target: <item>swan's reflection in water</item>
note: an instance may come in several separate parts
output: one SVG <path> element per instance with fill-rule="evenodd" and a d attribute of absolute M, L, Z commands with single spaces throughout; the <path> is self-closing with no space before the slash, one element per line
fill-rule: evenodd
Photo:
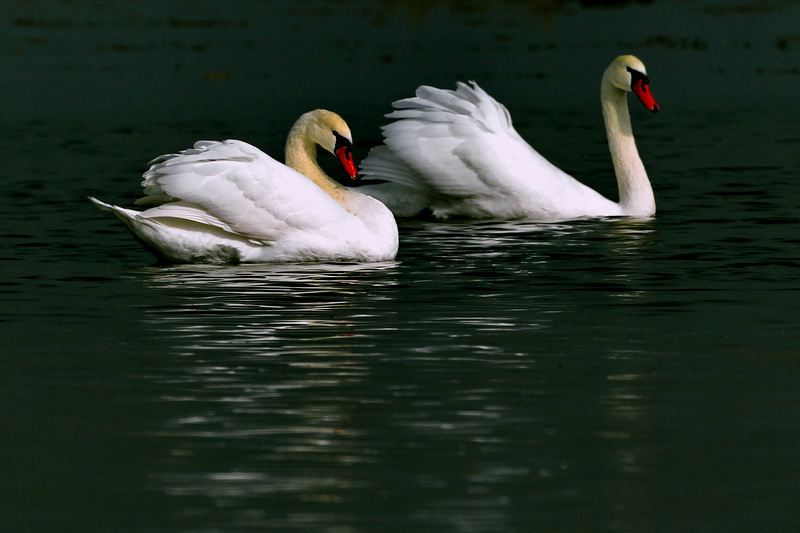
<path fill-rule="evenodd" d="M 222 349 L 242 355 L 278 355 L 293 351 L 292 338 L 310 345 L 326 338 L 363 335 L 353 329 L 357 318 L 382 319 L 387 310 L 380 305 L 388 297 L 385 291 L 397 284 L 395 262 L 364 264 L 317 264 L 221 266 L 196 265 L 154 269 L 147 278 L 148 287 L 161 296 L 162 305 L 147 309 L 151 328 L 175 339 L 182 338 L 185 343 L 182 351 L 187 354 L 198 351 Z M 325 345 L 316 344 L 307 348 L 325 352 Z"/>
<path fill-rule="evenodd" d="M 323 514 L 309 513 L 308 505 L 329 504 L 341 500 L 348 491 L 361 490 L 369 483 L 359 479 L 360 465 L 373 463 L 378 454 L 368 439 L 364 441 L 363 425 L 378 425 L 371 418 L 382 416 L 365 396 L 364 387 L 373 388 L 365 379 L 374 372 L 363 360 L 381 352 L 376 346 L 376 332 L 392 327 L 392 318 L 385 305 L 397 283 L 397 262 L 374 264 L 249 265 L 232 267 L 192 266 L 145 269 L 147 291 L 158 294 L 159 305 L 148 307 L 148 329 L 161 336 L 175 358 L 172 371 L 156 376 L 162 391 L 158 400 L 170 415 L 154 433 L 168 448 L 161 458 L 165 468 L 153 474 L 153 489 L 168 496 L 184 499 L 181 516 L 204 516 L 213 524 L 215 517 L 225 524 L 269 526 L 324 521 Z M 303 512 L 311 518 L 284 517 Z"/>
<path fill-rule="evenodd" d="M 185 516 L 205 516 L 209 522 L 281 528 L 301 524 L 310 528 L 331 522 L 331 512 L 343 529 L 365 527 L 364 509 L 381 521 L 393 513 L 399 498 L 408 503 L 404 529 L 431 524 L 463 530 L 508 530 L 511 515 L 559 516 L 569 509 L 545 503 L 586 497 L 581 480 L 639 474 L 649 466 L 636 443 L 647 432 L 649 376 L 642 353 L 623 349 L 596 323 L 614 325 L 638 282 L 636 254 L 653 238 L 650 226 L 581 223 L 545 227 L 531 223 L 423 224 L 407 228 L 403 261 L 380 264 L 197 266 L 146 269 L 138 274 L 157 303 L 146 308 L 148 330 L 162 338 L 172 362 L 154 376 L 166 417 L 153 433 L 165 445 L 159 461 L 164 466 L 153 475 L 154 490 L 184 502 L 177 506 Z M 634 495 L 609 490 L 602 498 L 608 506 L 623 510 Z"/>

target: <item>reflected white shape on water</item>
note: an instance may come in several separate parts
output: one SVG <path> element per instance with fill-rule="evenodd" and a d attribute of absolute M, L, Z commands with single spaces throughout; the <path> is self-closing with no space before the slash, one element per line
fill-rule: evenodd
<path fill-rule="evenodd" d="M 150 268 L 139 271 L 148 290 L 158 295 L 159 305 L 147 308 L 148 327 L 174 339 L 183 338 L 185 354 L 222 349 L 255 355 L 277 355 L 291 351 L 291 345 L 313 339 L 315 348 L 321 356 L 329 349 L 324 345 L 341 337 L 357 337 L 365 335 L 356 329 L 356 324 L 370 317 L 379 317 L 385 313 L 380 304 L 386 297 L 382 292 L 396 284 L 397 262 L 366 264 L 315 264 L 223 266 L 193 265 L 165 268 Z"/>
<path fill-rule="evenodd" d="M 444 474 L 435 464 L 413 473 L 389 470 L 392 483 L 408 483 L 419 489 L 449 494 L 487 513 L 500 503 L 503 487 L 547 483 L 564 484 L 572 476 L 635 472 L 648 464 L 637 444 L 649 415 L 642 389 L 649 377 L 636 350 L 608 352 L 606 323 L 637 301 L 628 294 L 639 292 L 638 261 L 658 241 L 653 222 L 580 221 L 554 227 L 523 222 L 426 224 L 413 222 L 404 233 L 404 250 L 395 262 L 377 265 L 268 265 L 228 267 L 191 266 L 138 269 L 134 273 L 154 302 L 145 308 L 146 329 L 173 345 L 175 373 L 159 378 L 163 402 L 185 403 L 189 411 L 165 422 L 153 432 L 167 440 L 178 466 L 159 473 L 159 485 L 166 494 L 226 499 L 245 505 L 254 494 L 303 501 L 352 501 L 365 491 L 381 490 L 365 480 L 364 470 L 402 464 L 407 453 L 445 454 L 440 459 L 459 474 Z M 582 459 L 587 438 L 602 443 L 602 464 L 587 466 Z M 180 470 L 181 459 L 199 464 L 209 456 L 225 467 L 185 474 Z M 271 468 L 251 477 L 251 464 L 292 464 L 291 477 Z M 597 346 L 597 354 L 577 364 L 571 351 L 585 351 L 587 345 Z M 515 459 L 475 460 L 509 448 L 515 450 Z M 336 475 L 317 472 L 317 464 L 327 465 Z M 401 451 L 392 445 L 398 438 L 407 444 Z M 552 352 L 553 338 L 562 351 Z"/>

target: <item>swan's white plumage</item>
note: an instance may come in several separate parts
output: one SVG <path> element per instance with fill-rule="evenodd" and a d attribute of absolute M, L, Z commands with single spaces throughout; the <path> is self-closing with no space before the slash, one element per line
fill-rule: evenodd
<path fill-rule="evenodd" d="M 380 199 L 398 216 L 413 216 L 428 208 L 438 219 L 452 216 L 505 219 L 523 218 L 546 221 L 564 220 L 589 216 L 610 216 L 626 214 L 624 206 L 609 200 L 554 166 L 523 140 L 513 127 L 509 112 L 475 83 L 458 83 L 454 91 L 421 86 L 414 97 L 393 103 L 396 110 L 386 116 L 396 120 L 383 127 L 384 145 L 374 148 L 361 165 L 364 179 L 380 182 L 363 186 L 362 190 Z"/>
<path fill-rule="evenodd" d="M 325 234 L 338 224 L 347 224 L 350 215 L 333 199 L 307 178 L 244 142 L 229 140 L 215 143 L 203 142 L 177 156 L 160 158 L 145 174 L 143 186 L 149 197 L 167 197 L 171 200 L 180 200 L 201 208 L 203 216 L 212 216 L 241 235 L 262 243 L 278 242 L 286 231 L 313 231 Z M 137 203 L 146 204 L 148 199 Z"/>
<path fill-rule="evenodd" d="M 245 142 L 230 140 L 224 142 L 200 141 L 191 149 L 157 158 L 144 176 L 143 186 L 146 196 L 136 203 L 157 205 L 141 212 L 121 208 L 90 198 L 98 207 L 113 212 L 129 228 L 136 238 L 162 260 L 169 262 L 247 262 L 333 260 L 378 261 L 392 259 L 397 252 L 397 229 L 392 214 L 379 201 L 365 195 L 342 188 L 336 199 L 306 176 L 282 164 Z"/>

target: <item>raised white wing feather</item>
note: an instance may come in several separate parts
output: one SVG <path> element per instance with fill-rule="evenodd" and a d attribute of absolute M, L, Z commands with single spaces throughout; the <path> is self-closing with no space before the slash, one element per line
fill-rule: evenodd
<path fill-rule="evenodd" d="M 473 82 L 469 85 L 458 82 L 456 90 L 446 90 L 423 86 L 418 89 L 415 97 L 398 101 L 393 104 L 397 110 L 386 116 L 396 120 L 383 128 L 386 148 L 376 148 L 362 164 L 364 177 L 385 180 L 391 183 L 370 187 L 368 191 L 392 207 L 402 198 L 412 204 L 411 192 L 417 193 L 413 201 L 428 202 L 435 215 L 446 216 L 452 211 L 466 216 L 509 218 L 531 216 L 535 211 L 538 218 L 548 218 L 551 210 L 556 211 L 565 192 L 575 195 L 599 196 L 550 163 L 521 138 L 514 129 L 508 110 Z"/>

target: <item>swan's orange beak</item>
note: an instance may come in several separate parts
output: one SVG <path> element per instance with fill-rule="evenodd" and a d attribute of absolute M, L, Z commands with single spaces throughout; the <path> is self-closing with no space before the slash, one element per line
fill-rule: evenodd
<path fill-rule="evenodd" d="M 648 81 L 644 78 L 640 77 L 633 82 L 631 86 L 632 90 L 648 110 L 652 111 L 653 113 L 658 112 L 660 108 L 658 104 L 655 100 L 650 91 Z"/>

